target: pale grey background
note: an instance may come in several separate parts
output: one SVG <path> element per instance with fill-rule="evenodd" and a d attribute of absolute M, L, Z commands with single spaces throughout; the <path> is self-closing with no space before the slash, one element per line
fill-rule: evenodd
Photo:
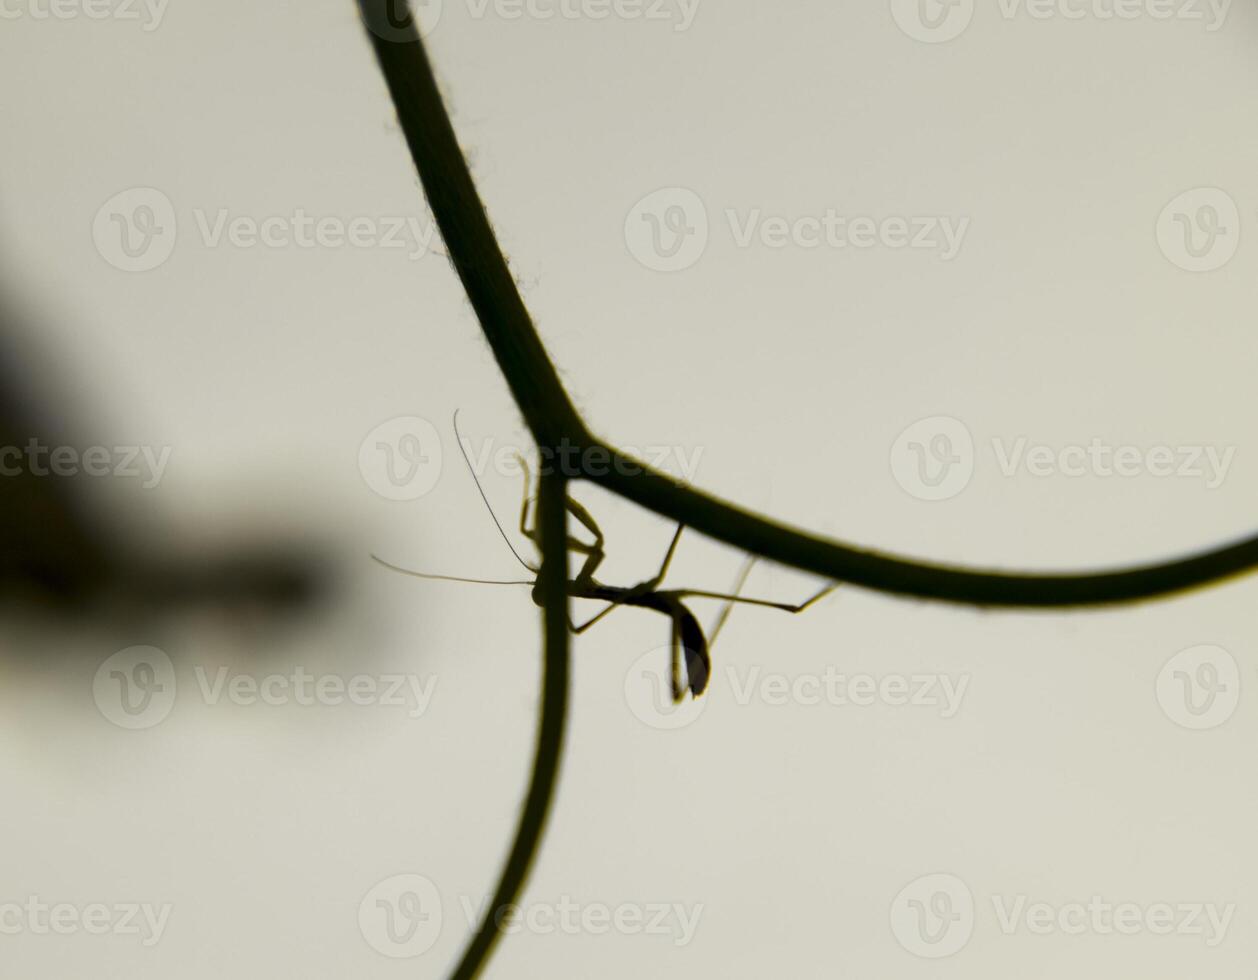
<path fill-rule="evenodd" d="M 596 429 L 618 443 L 702 449 L 699 485 L 861 545 L 983 566 L 1075 568 L 1155 559 L 1252 531 L 1258 487 L 1252 420 L 1258 156 L 1254 8 L 1238 2 L 1216 33 L 1199 23 L 1008 18 L 984 2 L 952 42 L 926 45 L 900 31 L 886 4 L 702 2 L 692 23 L 475 17 L 464 0 L 447 0 L 430 42 L 456 125 L 527 301 L 574 397 Z M 242 215 L 427 216 L 393 111 L 352 4 L 171 3 L 155 30 L 122 21 L 7 19 L 0 31 L 4 285 L 39 305 L 51 337 L 96 396 L 114 437 L 174 447 L 166 480 L 134 505 L 191 527 L 185 545 L 237 525 L 303 527 L 341 541 L 355 591 L 304 634 L 242 638 L 220 623 L 172 622 L 161 641 L 181 663 L 249 663 L 253 653 L 340 672 L 410 670 L 439 678 L 431 710 L 415 721 L 394 709 L 211 707 L 192 699 L 147 733 L 112 728 L 90 702 L 93 665 L 147 636 L 59 636 L 92 664 L 53 676 L 8 666 L 0 744 L 6 780 L 0 901 L 173 902 L 170 929 L 154 950 L 129 937 L 0 936 L 6 975 L 30 977 L 441 977 L 467 932 L 458 896 L 481 899 L 514 825 L 532 748 L 538 678 L 537 623 L 526 592 L 419 583 L 371 567 L 368 551 L 439 572 L 511 576 L 514 568 L 453 452 L 447 418 L 459 406 L 468 438 L 525 446 L 523 429 L 446 260 L 388 250 L 206 247 L 195 233 L 194 208 Z M 976 613 L 845 590 L 801 619 L 739 611 L 717 648 L 717 679 L 701 719 L 677 732 L 653 731 L 625 706 L 625 672 L 668 635 L 660 618 L 621 612 L 577 643 L 570 741 L 557 807 L 527 901 L 703 904 L 695 939 L 678 949 L 667 936 L 516 935 L 503 944 L 489 976 L 754 977 L 1252 976 L 1258 957 L 1253 747 L 1258 734 L 1251 579 L 1161 604 L 1089 614 Z M 968 216 L 972 225 L 955 261 L 916 251 L 735 247 L 722 212 L 817 215 L 830 206 L 851 214 Z M 990 896 L 1061 902 L 1237 902 L 1232 929 L 1216 949 L 1191 936 L 1004 935 Z M 1236 447 L 1228 480 L 1002 477 L 990 441 L 1022 437 L 1056 446 L 1090 442 Z M 958 716 L 916 707 L 738 704 L 725 670 L 820 674 L 830 663 L 848 673 L 969 675 Z M 443 893 L 446 920 L 434 949 L 410 961 L 383 958 L 358 934 L 358 902 L 377 881 L 402 871 L 427 875 Z M 964 419 L 981 450 L 973 482 L 951 501 L 917 501 L 892 479 L 888 453 L 906 425 L 936 414 Z M 360 442 L 381 421 L 409 414 L 432 420 L 445 438 L 445 468 L 432 494 L 401 504 L 373 495 L 356 466 Z M 919 960 L 899 945 L 888 918 L 903 885 L 932 871 L 959 875 L 976 896 L 974 939 L 951 959 Z M 106 199 L 133 186 L 161 189 L 180 218 L 176 251 L 158 270 L 129 274 L 111 267 L 93 246 L 92 219 Z M 1241 665 L 1241 701 L 1226 725 L 1190 733 L 1165 715 L 1154 693 L 1159 670 L 1179 649 L 1222 644 Z M 1160 211 L 1182 191 L 1223 187 L 1241 209 L 1240 250 L 1222 270 L 1193 275 L 1167 262 L 1154 232 Z M 677 185 L 698 193 L 712 222 L 709 247 L 692 269 L 649 272 L 626 249 L 624 218 L 646 193 Z M 578 489 L 609 533 L 608 580 L 630 582 L 653 569 L 672 529 L 594 491 Z M 716 589 L 732 580 L 739 556 L 690 539 L 672 580 Z M 804 576 L 761 568 L 749 590 L 790 600 L 816 587 Z M 519 480 L 490 472 L 485 491 L 513 517 Z"/>

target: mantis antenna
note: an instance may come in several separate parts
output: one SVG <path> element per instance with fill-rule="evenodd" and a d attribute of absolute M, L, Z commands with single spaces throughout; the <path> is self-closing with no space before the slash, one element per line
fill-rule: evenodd
<path fill-rule="evenodd" d="M 486 496 L 464 447 L 457 423 L 458 415 L 457 408 L 454 413 L 452 423 L 456 438 L 456 443 L 477 488 L 478 492 L 502 538 L 520 565 L 530 572 L 537 572 L 534 568 L 524 561 L 510 541 Z"/>
<path fill-rule="evenodd" d="M 394 571 L 415 577 L 432 580 L 460 582 L 474 584 L 497 585 L 534 585 L 533 580 L 523 581 L 491 580 L 426 573 L 417 571 L 396 565 L 381 558 L 375 554 L 371 554 L 371 558 L 381 565 Z"/>

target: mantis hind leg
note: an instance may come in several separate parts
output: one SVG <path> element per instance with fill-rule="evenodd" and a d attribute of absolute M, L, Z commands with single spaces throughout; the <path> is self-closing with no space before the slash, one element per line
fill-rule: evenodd
<path fill-rule="evenodd" d="M 699 590 L 677 590 L 671 594 L 686 598 L 707 598 L 724 600 L 729 604 L 743 604 L 775 609 L 793 614 L 797 614 L 804 611 L 837 589 L 840 583 L 831 583 L 801 603 L 794 604 L 744 597 L 735 594 L 714 592 Z"/>
<path fill-rule="evenodd" d="M 733 607 L 754 566 L 756 560 L 754 556 L 750 556 L 743 566 L 732 589 L 730 597 L 724 604 L 708 634 L 709 646 L 713 645 L 729 617 Z"/>
<path fill-rule="evenodd" d="M 728 619 L 735 604 L 743 604 L 775 609 L 793 614 L 801 613 L 836 589 L 839 583 L 833 582 L 827 585 L 801 603 L 794 604 L 744 597 L 740 594 L 756 561 L 756 557 L 750 556 L 744 565 L 730 593 L 721 593 L 698 590 L 679 590 L 676 594 L 682 597 L 712 598 L 724 600 L 724 604 L 708 635 L 709 648 L 714 644 L 718 635 Z"/>
<path fill-rule="evenodd" d="M 566 501 L 567 511 L 594 536 L 594 543 L 584 543 L 569 535 L 569 549 L 586 556 L 576 578 L 577 582 L 587 582 L 591 580 L 604 559 L 604 536 L 596 521 L 584 506 L 570 497 Z"/>
<path fill-rule="evenodd" d="M 644 591 L 654 591 L 663 580 L 666 575 L 676 550 L 685 524 L 679 523 L 657 573 L 654 577 L 644 582 L 638 587 Z"/>
<path fill-rule="evenodd" d="M 656 576 L 640 584 L 635 591 L 648 592 L 654 590 L 666 574 L 681 535 L 684 525 L 679 524 Z M 612 601 L 605 608 L 585 623 L 578 626 L 570 619 L 569 624 L 571 631 L 578 636 L 600 621 L 611 612 L 625 603 L 619 601 Z M 570 543 L 570 547 L 577 551 L 582 546 L 580 542 Z M 581 574 L 585 575 L 588 569 L 584 566 Z M 603 560 L 601 553 L 597 561 Z M 587 559 L 588 568 L 591 559 Z M 594 574 L 591 569 L 588 575 Z M 593 567 L 597 567 L 596 561 Z"/>
<path fill-rule="evenodd" d="M 610 602 L 605 608 L 596 614 L 585 623 L 578 625 L 569 617 L 569 627 L 571 632 L 575 635 L 580 635 L 595 625 L 614 610 L 620 607 L 623 603 L 615 602 Z"/>

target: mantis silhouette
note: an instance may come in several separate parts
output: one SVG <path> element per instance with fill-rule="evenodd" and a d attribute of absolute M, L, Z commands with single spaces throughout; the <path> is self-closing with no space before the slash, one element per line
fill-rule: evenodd
<path fill-rule="evenodd" d="M 682 700 L 687 689 L 694 698 L 705 693 L 711 674 L 711 648 L 736 603 L 757 606 L 796 614 L 804 611 L 838 587 L 832 582 L 799 605 L 745 597 L 739 595 L 756 559 L 746 561 L 731 593 L 692 589 L 661 589 L 685 525 L 678 524 L 656 575 L 629 587 L 608 585 L 594 577 L 605 557 L 604 534 L 588 510 L 570 496 L 565 499 L 566 511 L 594 537 L 590 543 L 570 534 L 567 540 L 568 551 L 582 556 L 581 568 L 566 586 L 569 597 L 607 602 L 607 606 L 581 625 L 569 618 L 569 630 L 579 636 L 616 610 L 627 606 L 648 609 L 668 617 L 671 622 L 671 686 L 674 703 Z M 499 532 L 518 563 L 535 577 L 527 580 L 492 580 L 419 572 L 392 564 L 372 554 L 374 560 L 392 570 L 423 579 L 503 586 L 532 586 L 532 599 L 537 605 L 543 606 L 537 583 L 538 567 L 524 560 L 511 542 L 483 490 L 465 450 L 457 427 L 457 411 L 454 418 L 456 441 L 482 500 Z M 529 494 L 532 480 L 526 460 L 515 454 L 524 476 L 524 491 L 519 522 L 520 533 L 541 549 L 537 527 L 529 525 L 530 510 L 537 499 Z M 707 634 L 685 601 L 693 598 L 723 600 L 724 605 Z"/>

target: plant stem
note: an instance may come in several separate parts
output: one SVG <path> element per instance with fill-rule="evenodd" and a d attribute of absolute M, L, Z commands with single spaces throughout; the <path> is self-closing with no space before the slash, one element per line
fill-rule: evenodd
<path fill-rule="evenodd" d="M 519 897 L 541 838 L 555 785 L 562 746 L 568 687 L 566 484 L 569 479 L 587 479 L 660 514 L 741 549 L 837 581 L 906 596 L 988 606 L 1029 607 L 1075 607 L 1149 599 L 1223 580 L 1258 567 L 1258 535 L 1182 559 L 1134 568 L 1072 574 L 1009 573 L 948 567 L 867 551 L 776 523 L 680 484 L 635 462 L 592 436 L 568 396 L 522 301 L 460 148 L 406 0 L 359 0 L 359 5 L 429 203 L 452 262 L 510 390 L 539 448 L 576 450 L 576 469 L 542 477 L 539 507 L 543 560 L 539 583 L 544 606 L 545 679 L 535 765 L 524 811 L 492 905 L 452 976 L 454 980 L 470 980 L 478 975 L 499 936 L 499 911 Z"/>
<path fill-rule="evenodd" d="M 610 452 L 615 462 L 628 458 L 591 435 L 570 400 L 521 299 L 474 184 L 441 99 L 426 52 L 403 0 L 358 0 L 406 138 L 442 237 L 486 337 L 537 445 L 564 447 L 577 462 L 566 478 L 591 480 L 648 508 L 745 551 L 844 583 L 912 597 L 986 606 L 1019 607 L 1071 607 L 1145 600 L 1213 583 L 1258 568 L 1258 535 L 1180 559 L 1142 566 L 1094 572 L 1042 574 L 947 567 L 858 548 L 792 528 L 749 513 L 633 462 L 628 476 L 617 465 L 590 466 L 590 457 Z"/>
<path fill-rule="evenodd" d="M 493 899 L 452 975 L 452 980 L 473 980 L 487 961 L 501 933 L 502 917 L 517 902 L 540 844 L 555 791 L 564 738 L 569 694 L 568 578 L 566 480 L 554 475 L 541 477 L 536 520 L 541 534 L 542 562 L 538 580 L 543 607 L 543 643 L 545 651 L 541 711 L 531 781 L 515 837 Z"/>
<path fill-rule="evenodd" d="M 913 561 L 859 549 L 788 527 L 705 494 L 637 463 L 610 447 L 602 447 L 606 455 L 586 454 L 611 463 L 587 468 L 586 479 L 659 514 L 747 552 L 836 581 L 903 596 L 995 607 L 1083 607 L 1148 600 L 1218 582 L 1252 570 L 1258 561 L 1258 538 L 1166 563 L 1108 571 L 1050 574 L 1035 574 L 964 569 Z"/>

